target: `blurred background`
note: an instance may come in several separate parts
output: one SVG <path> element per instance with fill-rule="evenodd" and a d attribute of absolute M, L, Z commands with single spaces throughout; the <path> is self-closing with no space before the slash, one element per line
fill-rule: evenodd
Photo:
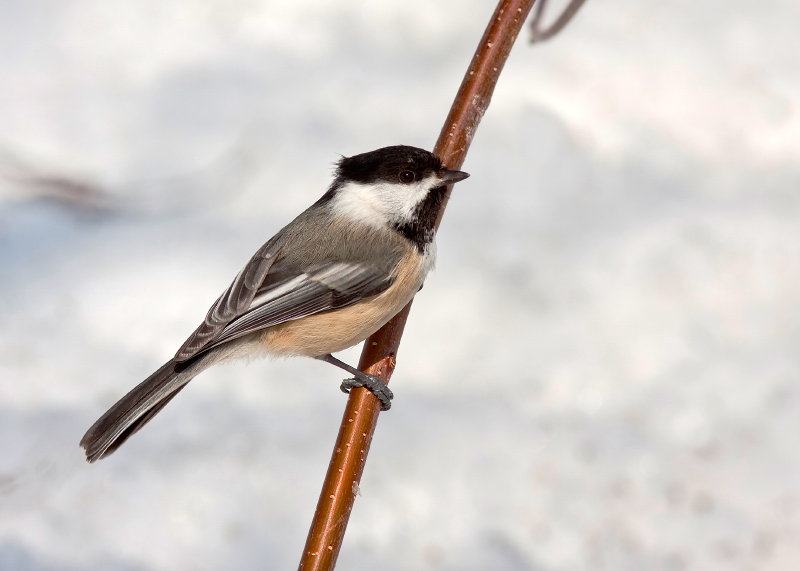
<path fill-rule="evenodd" d="M 439 265 L 414 303 L 392 384 L 396 397 L 392 411 L 381 416 L 338 566 L 358 570 L 796 570 L 800 564 L 800 8 L 796 1 L 588 1 L 571 25 L 552 42 L 531 47 L 519 38 L 463 168 L 473 176 L 457 186 L 439 234 Z M 105 409 L 169 358 L 260 244 L 324 192 L 337 158 L 397 143 L 431 148 L 494 5 L 494 0 L 233 0 L 1 0 L 0 13 L 0 569 L 13 571 L 294 569 L 299 559 L 345 403 L 339 370 L 307 359 L 215 367 L 198 378 L 148 426 L 110 458 L 89 466 L 77 444 L 84 432 Z M 341 357 L 356 363 L 359 347 Z"/>

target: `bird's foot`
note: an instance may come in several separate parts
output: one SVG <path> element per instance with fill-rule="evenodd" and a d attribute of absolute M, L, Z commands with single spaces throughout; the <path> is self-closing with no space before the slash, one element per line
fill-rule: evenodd
<path fill-rule="evenodd" d="M 393 399 L 393 394 L 386 383 L 376 376 L 363 373 L 357 377 L 344 380 L 339 388 L 345 393 L 349 393 L 352 388 L 363 387 L 371 391 L 381 402 L 381 411 L 389 410 L 391 406 L 391 399 Z"/>

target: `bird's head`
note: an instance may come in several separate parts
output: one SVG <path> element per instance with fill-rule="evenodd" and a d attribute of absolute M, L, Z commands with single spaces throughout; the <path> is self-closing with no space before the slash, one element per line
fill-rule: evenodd
<path fill-rule="evenodd" d="M 433 226 L 447 186 L 469 177 L 465 172 L 444 168 L 440 159 L 430 152 L 414 147 L 400 145 L 388 147 L 342 159 L 337 164 L 336 177 L 327 196 L 330 206 L 335 214 L 349 217 L 355 221 L 382 228 L 391 227 L 405 233 L 418 231 L 432 236 Z"/>

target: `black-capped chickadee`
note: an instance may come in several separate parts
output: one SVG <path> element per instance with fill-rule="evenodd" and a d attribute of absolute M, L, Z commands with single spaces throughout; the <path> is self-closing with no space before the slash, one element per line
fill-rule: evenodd
<path fill-rule="evenodd" d="M 214 364 L 242 357 L 269 356 L 306 356 L 329 362 L 355 375 L 340 387 L 346 392 L 352 387 L 365 386 L 380 399 L 382 410 L 388 410 L 393 395 L 385 383 L 336 359 L 331 355 L 365 340 L 399 312 L 415 296 L 435 262 L 435 221 L 448 185 L 465 179 L 469 174 L 444 168 L 439 158 L 424 150 L 407 146 L 393 146 L 339 160 L 334 181 L 322 197 L 261 247 L 209 310 L 205 319 L 169 361 L 109 409 L 87 432 L 81 441 L 89 463 L 109 455 L 160 411 L 193 377 Z"/>

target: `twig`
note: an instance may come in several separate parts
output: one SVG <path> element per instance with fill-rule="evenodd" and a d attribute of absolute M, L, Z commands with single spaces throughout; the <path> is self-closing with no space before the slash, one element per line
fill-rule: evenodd
<path fill-rule="evenodd" d="M 334 568 L 360 481 L 379 412 L 379 402 L 367 389 L 353 389 L 350 394 L 332 457 L 299 566 L 300 571 L 326 571 Z M 434 151 L 448 168 L 457 169 L 462 165 L 476 129 L 490 102 L 494 88 L 510 51 L 535 0 L 501 0 L 487 28 L 469 67 L 437 142 Z M 395 365 L 395 358 L 411 304 L 409 304 L 394 318 L 365 342 L 358 369 L 378 376 L 388 383 Z M 437 219 L 437 229 L 447 201 L 445 200 Z"/>
<path fill-rule="evenodd" d="M 543 15 L 547 0 L 539 0 L 536 6 L 531 24 L 531 34 L 530 43 L 537 43 L 545 41 L 551 38 L 560 32 L 570 21 L 586 0 L 571 0 L 569 4 L 551 26 L 545 29 L 541 29 Z"/>
<path fill-rule="evenodd" d="M 113 196 L 108 190 L 85 178 L 52 170 L 48 171 L 43 165 L 36 167 L 7 150 L 0 148 L 0 182 L 4 181 L 20 191 L 23 195 L 31 198 L 48 200 L 75 210 L 95 214 L 106 214 L 115 211 L 118 206 Z"/>

